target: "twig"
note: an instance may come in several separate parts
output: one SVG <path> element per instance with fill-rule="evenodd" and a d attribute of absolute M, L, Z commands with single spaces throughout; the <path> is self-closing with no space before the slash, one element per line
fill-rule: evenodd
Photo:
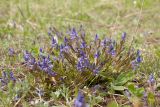
<path fill-rule="evenodd" d="M 19 103 L 23 97 L 23 96 L 15 103 L 14 107 L 16 107 Z"/>

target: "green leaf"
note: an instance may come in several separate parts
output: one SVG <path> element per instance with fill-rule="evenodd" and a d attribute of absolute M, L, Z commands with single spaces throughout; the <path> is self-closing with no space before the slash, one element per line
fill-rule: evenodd
<path fill-rule="evenodd" d="M 144 92 L 144 88 L 135 88 L 135 85 L 134 84 L 130 84 L 129 86 L 128 84 L 128 89 L 133 95 L 138 97 L 142 97 Z"/>
<path fill-rule="evenodd" d="M 136 97 L 142 97 L 144 92 L 144 88 L 138 88 L 137 91 L 136 95 L 138 96 Z"/>
<path fill-rule="evenodd" d="M 153 93 L 148 93 L 148 101 L 149 105 L 154 105 L 155 101 L 155 97 Z"/>
<path fill-rule="evenodd" d="M 122 86 L 117 86 L 111 85 L 112 89 L 118 91 L 122 91 L 126 89 L 126 87 Z"/>
<path fill-rule="evenodd" d="M 123 85 L 134 78 L 134 76 L 135 76 L 133 72 L 126 72 L 121 74 L 120 74 L 116 80 L 115 79 L 114 85 L 121 86 Z"/>
<path fill-rule="evenodd" d="M 128 90 L 131 92 L 135 92 L 136 90 L 134 84 L 130 84 L 129 86 L 128 84 Z"/>
<path fill-rule="evenodd" d="M 107 106 L 108 107 L 119 107 L 117 103 L 114 101 L 110 102 L 109 102 Z"/>

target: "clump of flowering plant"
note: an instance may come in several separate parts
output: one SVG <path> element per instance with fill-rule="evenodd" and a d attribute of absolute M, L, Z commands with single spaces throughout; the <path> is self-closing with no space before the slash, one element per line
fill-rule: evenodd
<path fill-rule="evenodd" d="M 12 81 L 13 82 L 17 81 L 16 80 L 16 79 L 12 71 L 8 73 L 4 71 L 3 73 L 2 71 L 2 76 L 0 78 L 0 89 L 4 89 L 4 87 L 8 85 L 8 83 Z"/>
<path fill-rule="evenodd" d="M 40 47 L 39 56 L 36 58 L 33 56 L 28 51 L 24 52 L 24 59 L 26 64 L 30 69 L 35 70 L 41 71 L 47 74 L 52 77 L 57 77 L 58 81 L 62 81 L 70 84 L 77 85 L 85 83 L 89 83 L 94 80 L 95 81 L 111 76 L 111 74 L 118 74 L 122 72 L 126 72 L 133 69 L 137 68 L 137 67 L 142 60 L 139 49 L 137 52 L 131 47 L 126 48 L 125 44 L 126 38 L 126 33 L 122 33 L 121 40 L 117 41 L 112 39 L 113 38 L 108 38 L 100 39 L 100 38 L 97 33 L 94 38 L 94 40 L 90 41 L 86 39 L 87 37 L 85 33 L 84 29 L 80 28 L 81 29 L 77 30 L 74 28 L 70 28 L 67 32 L 67 34 L 60 35 L 59 38 L 57 37 L 59 33 L 51 34 L 51 32 L 49 32 L 49 36 L 51 37 L 51 43 L 45 51 L 41 48 Z M 93 78 L 98 77 L 97 80 Z"/>

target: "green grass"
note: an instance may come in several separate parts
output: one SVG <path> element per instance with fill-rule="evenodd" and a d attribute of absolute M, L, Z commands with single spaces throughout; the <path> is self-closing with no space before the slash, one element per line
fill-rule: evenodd
<path fill-rule="evenodd" d="M 160 0 L 95 0 L 0 0 L 0 71 L 7 70 L 13 70 L 17 76 L 21 75 L 24 80 L 22 84 L 18 84 L 17 83 L 17 87 L 21 88 L 18 85 L 22 85 L 23 88 L 29 86 L 29 89 L 23 89 L 24 92 L 29 93 L 33 95 L 30 89 L 34 87 L 36 83 L 31 84 L 34 79 L 29 73 L 26 73 L 26 70 L 18 63 L 23 61 L 22 56 L 22 52 L 25 50 L 29 50 L 33 52 L 33 53 L 37 53 L 40 47 L 46 48 L 49 43 L 49 39 L 47 34 L 49 27 L 55 27 L 59 31 L 65 32 L 69 25 L 70 26 L 78 27 L 82 24 L 88 33 L 94 36 L 97 32 L 101 38 L 106 37 L 104 36 L 115 38 L 115 39 L 119 38 L 122 32 L 127 32 L 127 40 L 129 44 L 134 38 L 133 45 L 136 49 L 140 48 L 144 54 L 144 62 L 142 66 L 137 73 L 141 72 L 145 74 L 144 82 L 148 77 L 151 72 L 158 74 L 160 67 L 159 65 L 160 61 L 160 48 L 158 47 L 160 44 L 160 10 Z M 73 102 L 72 95 L 70 91 L 66 87 L 60 86 L 56 93 L 52 92 L 51 96 L 56 99 L 55 104 L 60 105 L 65 104 L 64 101 L 71 101 L 67 104 L 62 106 L 70 106 Z M 86 100 L 95 104 L 101 100 L 106 98 L 101 97 L 106 94 L 100 91 L 98 96 L 92 96 L 91 92 L 88 92 L 89 98 Z M 17 54 L 15 58 L 8 57 L 8 49 L 11 47 L 16 50 Z M 24 94 L 25 97 L 21 99 L 25 107 L 29 107 L 27 100 L 28 100 Z M 63 98 L 59 100 L 57 93 L 62 93 Z M 157 75 L 157 80 L 159 83 L 159 75 Z M 88 89 L 83 89 L 87 93 Z M 79 89 L 75 89 L 75 93 L 76 91 Z M 66 95 L 67 92 L 70 95 Z M 8 104 L 7 106 L 12 106 Z M 41 107 L 40 105 L 37 107 Z"/>

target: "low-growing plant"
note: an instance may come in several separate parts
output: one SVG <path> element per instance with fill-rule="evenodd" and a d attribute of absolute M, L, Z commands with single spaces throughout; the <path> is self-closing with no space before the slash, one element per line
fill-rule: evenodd
<path fill-rule="evenodd" d="M 71 106 L 73 103 L 73 97 L 72 93 L 77 93 L 77 90 L 85 88 L 83 86 L 94 88 L 100 85 L 103 90 L 110 90 L 114 95 L 114 91 L 118 91 L 122 93 L 127 87 L 126 83 L 133 80 L 135 78 L 134 71 L 139 67 L 142 60 L 142 56 L 139 50 L 135 50 L 132 45 L 127 45 L 126 40 L 126 32 L 122 33 L 120 40 L 115 40 L 111 38 L 107 37 L 102 39 L 96 34 L 94 38 L 89 40 L 87 39 L 89 36 L 81 26 L 77 31 L 75 28 L 70 28 L 65 35 L 65 33 L 54 32 L 49 31 L 48 33 L 51 43 L 46 47 L 42 48 L 40 47 L 38 52 L 32 49 L 23 51 L 23 57 L 24 61 L 20 64 L 22 64 L 23 73 L 26 73 L 32 77 L 32 84 L 26 83 L 30 88 L 24 93 L 23 91 L 24 96 L 20 95 L 21 98 L 28 98 L 28 100 L 32 99 L 32 96 L 37 96 L 37 98 L 30 102 L 35 104 L 39 104 L 43 103 L 48 104 L 50 103 L 44 101 L 48 99 L 53 98 L 58 100 L 60 99 L 66 102 L 62 104 Z M 98 95 L 88 97 L 89 101 L 95 102 L 92 105 L 98 105 L 97 101 L 101 103 L 100 99 L 107 94 L 105 94 L 97 96 Z M 8 54 L 10 59 L 15 59 L 15 50 L 11 47 Z M 78 95 L 79 96 L 83 94 L 80 91 Z M 21 87 L 19 90 L 24 91 Z M 60 102 L 54 102 L 57 104 Z M 84 102 L 88 105 L 88 102 Z M 72 89 L 72 91 L 69 90 Z"/>
<path fill-rule="evenodd" d="M 124 72 L 128 72 L 131 70 L 136 69 L 139 65 L 142 60 L 142 58 L 139 50 L 135 51 L 132 46 L 126 46 L 125 42 L 126 40 L 126 33 L 123 33 L 120 41 L 112 40 L 114 39 L 108 38 L 100 39 L 98 35 L 99 34 L 96 34 L 94 40 L 90 41 L 86 39 L 86 35 L 84 29 L 80 28 L 79 30 L 72 28 L 65 34 L 58 35 L 58 31 L 56 34 L 51 34 L 53 33 L 49 32 L 49 36 L 51 39 L 51 44 L 45 49 L 40 48 L 38 57 L 33 56 L 29 51 L 25 51 L 24 53 L 24 57 L 25 63 L 27 67 L 38 75 L 42 73 L 46 75 L 46 77 L 50 77 L 55 80 L 51 82 L 61 82 L 64 84 L 68 84 L 71 86 L 76 86 L 80 87 L 80 86 L 96 84 L 100 83 L 104 81 L 108 81 L 111 77 L 116 78 L 120 73 Z M 44 76 L 44 82 L 46 78 Z M 63 40 L 60 38 L 64 38 Z"/>

